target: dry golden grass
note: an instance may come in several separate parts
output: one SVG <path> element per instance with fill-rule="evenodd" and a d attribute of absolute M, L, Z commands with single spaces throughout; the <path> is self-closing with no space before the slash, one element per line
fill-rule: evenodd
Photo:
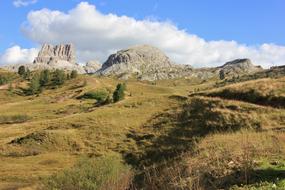
<path fill-rule="evenodd" d="M 7 90 L 0 90 L 0 111 L 1 115 L 11 116 L 19 114 L 26 114 L 30 119 L 23 123 L 0 125 L 0 158 L 1 162 L 0 171 L 0 189 L 24 187 L 35 189 L 40 177 L 50 175 L 58 171 L 71 166 L 83 155 L 96 156 L 104 155 L 113 152 L 125 153 L 132 152 L 138 155 L 146 155 L 148 147 L 159 147 L 159 151 L 180 150 L 188 151 L 189 150 L 176 142 L 185 142 L 192 139 L 195 135 L 186 137 L 180 134 L 188 131 L 180 131 L 177 124 L 183 125 L 183 121 L 171 120 L 170 115 L 176 116 L 181 110 L 181 106 L 185 103 L 190 102 L 195 98 L 186 98 L 191 91 L 204 90 L 208 92 L 214 85 L 216 81 L 204 82 L 184 79 L 157 81 L 156 83 L 146 82 L 141 82 L 133 80 L 126 81 L 127 85 L 126 98 L 120 102 L 95 108 L 93 100 L 81 100 L 76 98 L 89 90 L 104 89 L 113 92 L 118 82 L 126 82 L 111 78 L 88 76 L 80 76 L 76 79 L 68 81 L 65 85 L 57 89 L 47 89 L 37 96 L 22 96 L 15 94 L 11 95 L 7 94 Z M 285 110 L 262 106 L 249 103 L 218 98 L 195 97 L 204 102 L 217 102 L 211 111 L 221 117 L 226 125 L 236 124 L 241 121 L 251 124 L 256 121 L 260 123 L 262 130 L 270 130 L 262 133 L 252 132 L 242 132 L 212 135 L 207 133 L 197 145 L 199 151 L 204 150 L 208 153 L 211 149 L 210 145 L 214 145 L 212 149 L 218 148 L 230 150 L 236 155 L 243 151 L 241 146 L 234 146 L 239 144 L 247 133 L 252 144 L 256 144 L 259 152 L 266 150 L 274 150 L 271 136 L 277 136 L 282 147 L 285 136 L 271 131 L 285 127 Z M 280 79 L 265 79 L 232 85 L 227 88 L 239 89 L 252 88 L 261 89 L 262 93 L 273 92 L 277 95 L 283 96 L 284 78 Z M 142 140 L 141 146 L 137 146 L 139 142 L 129 137 L 131 133 L 139 136 L 144 135 L 154 135 L 159 141 L 153 141 L 147 138 Z M 172 138 L 166 139 L 177 143 L 169 144 L 160 144 L 162 137 L 167 134 Z M 213 124 L 212 120 L 207 120 L 207 115 L 202 115 L 209 125 Z M 181 179 L 175 187 L 180 186 L 185 179 Z M 159 126 L 162 130 L 152 130 L 154 126 Z M 194 160 L 204 153 L 201 151 Z M 214 124 L 218 126 L 222 124 L 215 121 Z M 176 133 L 168 133 L 174 129 Z M 162 115 L 168 112 L 172 114 Z M 161 117 L 154 117 L 161 114 Z M 266 85 L 270 85 L 267 90 Z M 271 141 L 266 141 L 267 137 Z"/>

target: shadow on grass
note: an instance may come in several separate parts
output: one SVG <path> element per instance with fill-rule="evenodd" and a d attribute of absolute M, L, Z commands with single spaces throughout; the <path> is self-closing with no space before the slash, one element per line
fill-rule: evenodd
<path fill-rule="evenodd" d="M 124 153 L 124 157 L 126 162 L 131 165 L 139 171 L 135 178 L 134 182 L 139 188 L 145 186 L 146 178 L 153 178 L 147 175 L 156 176 L 158 171 L 162 171 L 165 166 L 167 167 L 173 163 L 182 161 L 183 153 L 194 152 L 197 142 L 208 134 L 222 132 L 222 133 L 238 131 L 242 128 L 252 128 L 258 130 L 260 129 L 260 124 L 252 119 L 247 114 L 239 115 L 240 111 L 230 109 L 219 100 L 197 98 L 193 98 L 189 101 L 184 101 L 184 104 L 180 106 L 154 116 L 142 128 L 141 132 L 135 131 L 131 131 L 127 136 L 127 138 L 134 140 L 136 144 L 136 148 Z M 168 179 L 165 181 L 160 183 L 159 188 L 161 188 L 161 184 L 165 189 L 165 183 L 169 183 Z"/>
<path fill-rule="evenodd" d="M 245 174 L 241 171 L 237 171 L 233 173 L 230 175 L 217 179 L 212 179 L 221 183 L 216 184 L 216 188 L 231 189 L 234 187 L 241 187 L 243 186 L 247 188 L 252 187 L 259 187 L 259 186 L 263 187 L 262 189 L 266 188 L 267 184 L 265 183 L 278 184 L 279 180 L 284 180 L 285 178 L 285 169 L 281 170 L 270 168 L 266 168 L 268 169 L 261 169 L 253 170 L 248 173 L 248 179 L 245 179 Z"/>
<path fill-rule="evenodd" d="M 285 97 L 281 96 L 271 96 L 269 95 L 265 96 L 263 95 L 259 92 L 253 89 L 243 92 L 226 89 L 223 90 L 219 92 L 212 92 L 214 93 L 207 94 L 207 96 L 214 97 L 218 97 L 226 99 L 243 101 L 255 104 L 277 108 L 285 108 Z"/>
<path fill-rule="evenodd" d="M 234 112 L 228 112 L 224 113 L 219 110 L 214 108 L 224 107 L 219 100 L 207 100 L 198 98 L 194 98 L 180 107 L 179 107 L 154 116 L 143 128 L 143 132 L 130 131 L 127 137 L 133 139 L 136 143 L 138 151 L 132 151 L 125 154 L 125 159 L 128 164 L 132 165 L 136 168 L 141 168 L 149 166 L 153 164 L 158 164 L 164 161 L 170 160 L 181 155 L 182 153 L 192 151 L 195 147 L 197 141 L 210 133 L 221 132 L 231 132 L 236 131 L 242 128 L 253 128 L 258 129 L 260 128 L 260 124 L 253 121 L 246 120 L 245 118 L 241 118 Z"/>

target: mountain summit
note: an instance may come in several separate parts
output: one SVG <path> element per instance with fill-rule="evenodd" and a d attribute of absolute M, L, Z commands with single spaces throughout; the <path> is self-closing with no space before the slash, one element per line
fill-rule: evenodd
<path fill-rule="evenodd" d="M 114 75 L 119 76 L 122 78 L 127 78 L 132 75 L 139 79 L 146 80 L 154 80 L 163 79 L 176 78 L 183 73 L 184 68 L 193 69 L 189 66 L 182 66 L 174 64 L 162 51 L 155 47 L 148 45 L 140 45 L 132 47 L 127 49 L 121 50 L 114 54 L 110 55 L 106 62 L 102 66 L 102 68 L 96 73 L 103 75 Z"/>
<path fill-rule="evenodd" d="M 73 44 L 62 44 L 54 46 L 53 46 L 49 44 L 44 44 L 41 49 L 38 55 L 39 56 L 35 58 L 34 63 L 42 63 L 51 64 L 60 62 L 64 61 L 65 62 L 66 61 L 72 64 L 76 64 L 75 46 L 74 48 Z"/>
<path fill-rule="evenodd" d="M 257 66 L 253 65 L 250 59 L 238 59 L 231 61 L 224 64 L 223 66 L 219 67 L 220 69 L 221 67 L 221 71 L 223 71 L 225 75 L 234 75 L 232 76 L 243 74 L 247 74 L 257 72 L 263 70 L 261 66 Z"/>

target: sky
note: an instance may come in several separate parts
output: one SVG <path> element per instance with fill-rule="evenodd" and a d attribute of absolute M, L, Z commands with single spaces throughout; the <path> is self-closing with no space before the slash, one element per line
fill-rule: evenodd
<path fill-rule="evenodd" d="M 273 66 L 285 64 L 285 26 L 284 22 L 285 14 L 285 0 L 176 0 L 147 0 L 141 1 L 125 0 L 5 0 L 0 0 L 0 65 L 32 62 L 43 43 L 50 43 L 55 45 L 61 43 L 72 43 L 76 46 L 78 61 L 83 63 L 90 60 L 96 60 L 103 63 L 112 52 L 140 44 L 149 44 L 157 47 L 167 54 L 172 61 L 181 64 L 189 64 L 196 67 L 207 67 L 218 66 L 237 58 L 250 58 L 254 64 L 261 65 L 266 68 Z"/>

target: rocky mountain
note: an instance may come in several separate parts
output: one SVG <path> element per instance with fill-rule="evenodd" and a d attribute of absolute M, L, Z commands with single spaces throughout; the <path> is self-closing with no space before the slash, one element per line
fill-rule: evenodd
<path fill-rule="evenodd" d="M 226 63 L 222 66 L 217 68 L 219 71 L 221 75 L 222 73 L 225 77 L 228 76 L 236 76 L 244 74 L 249 74 L 261 71 L 263 70 L 261 66 L 257 66 L 253 65 L 250 59 L 237 59 Z"/>
<path fill-rule="evenodd" d="M 102 66 L 103 65 L 98 62 L 94 60 L 92 61 L 88 61 L 84 67 L 86 73 L 90 74 L 94 73 L 99 70 Z"/>
<path fill-rule="evenodd" d="M 168 79 L 181 77 L 188 74 L 192 71 L 192 67 L 184 65 L 177 65 L 172 62 L 164 53 L 157 48 L 147 45 L 139 45 L 123 50 L 121 50 L 114 54 L 110 55 L 106 62 L 102 66 L 100 70 L 96 72 L 96 74 L 108 76 L 111 75 L 119 76 L 121 78 L 126 79 L 132 76 L 142 80 L 151 80 Z"/>
<path fill-rule="evenodd" d="M 76 64 L 76 60 L 75 49 L 73 45 L 71 44 L 65 44 L 67 45 L 62 44 L 54 46 L 53 46 L 49 44 L 44 44 L 38 55 L 39 56 L 35 58 L 34 63 L 40 63 L 51 64 L 54 62 L 66 61 L 72 64 Z"/>
<path fill-rule="evenodd" d="M 5 67 L 4 68 L 8 70 L 14 71 L 16 72 L 21 65 L 24 65 L 31 70 L 55 69 L 61 69 L 69 71 L 75 70 L 79 72 L 80 73 L 85 73 L 85 69 L 80 65 L 76 63 L 76 58 L 75 47 L 71 44 L 62 44 L 54 46 L 49 44 L 44 44 L 38 54 L 38 55 L 32 63 L 23 64 L 9 65 Z"/>
<path fill-rule="evenodd" d="M 37 69 L 41 70 L 42 69 L 61 69 L 69 71 L 73 70 L 77 70 L 80 73 L 85 73 L 85 72 L 84 68 L 76 63 L 76 58 L 75 47 L 71 44 L 62 44 L 54 46 L 53 46 L 49 44 L 44 44 L 38 55 L 35 59 L 33 63 L 32 68 L 33 70 Z"/>
<path fill-rule="evenodd" d="M 110 55 L 106 62 L 103 64 L 101 69 L 96 72 L 96 74 L 107 76 L 113 75 L 118 77 L 122 79 L 126 79 L 130 77 L 134 77 L 141 80 L 150 80 L 148 81 L 163 79 L 181 78 L 183 77 L 187 78 L 194 77 L 201 79 L 206 80 L 210 78 L 214 78 L 221 77 L 222 74 L 224 78 L 230 77 L 257 72 L 263 69 L 259 66 L 254 66 L 249 59 L 239 59 L 225 63 L 225 64 L 219 67 L 209 68 L 204 68 L 194 69 L 188 65 L 181 65 L 175 64 L 161 51 L 157 48 L 147 45 L 139 45 L 141 46 L 136 46 L 123 50 L 121 50 L 114 54 Z"/>
<path fill-rule="evenodd" d="M 190 65 L 176 64 L 169 59 L 162 51 L 155 47 L 147 45 L 140 45 L 121 50 L 109 56 L 106 62 L 102 65 L 95 61 L 90 61 L 84 66 L 77 64 L 76 59 L 75 47 L 71 44 L 62 44 L 54 46 L 48 44 L 44 44 L 38 55 L 32 63 L 24 65 L 31 70 L 54 69 L 61 69 L 69 71 L 76 70 L 81 74 L 88 73 L 88 74 L 95 73 L 96 75 L 111 76 L 115 76 L 121 79 L 136 78 L 140 80 L 147 80 L 149 81 L 165 79 L 184 78 L 193 78 L 193 77 L 205 80 L 212 78 L 218 78 L 222 79 L 230 77 L 234 77 L 246 74 L 250 74 L 264 70 L 259 66 L 254 66 L 249 59 L 237 59 L 226 63 L 219 67 L 194 69 Z M 8 70 L 17 71 L 22 64 L 10 65 L 4 68 Z"/>

